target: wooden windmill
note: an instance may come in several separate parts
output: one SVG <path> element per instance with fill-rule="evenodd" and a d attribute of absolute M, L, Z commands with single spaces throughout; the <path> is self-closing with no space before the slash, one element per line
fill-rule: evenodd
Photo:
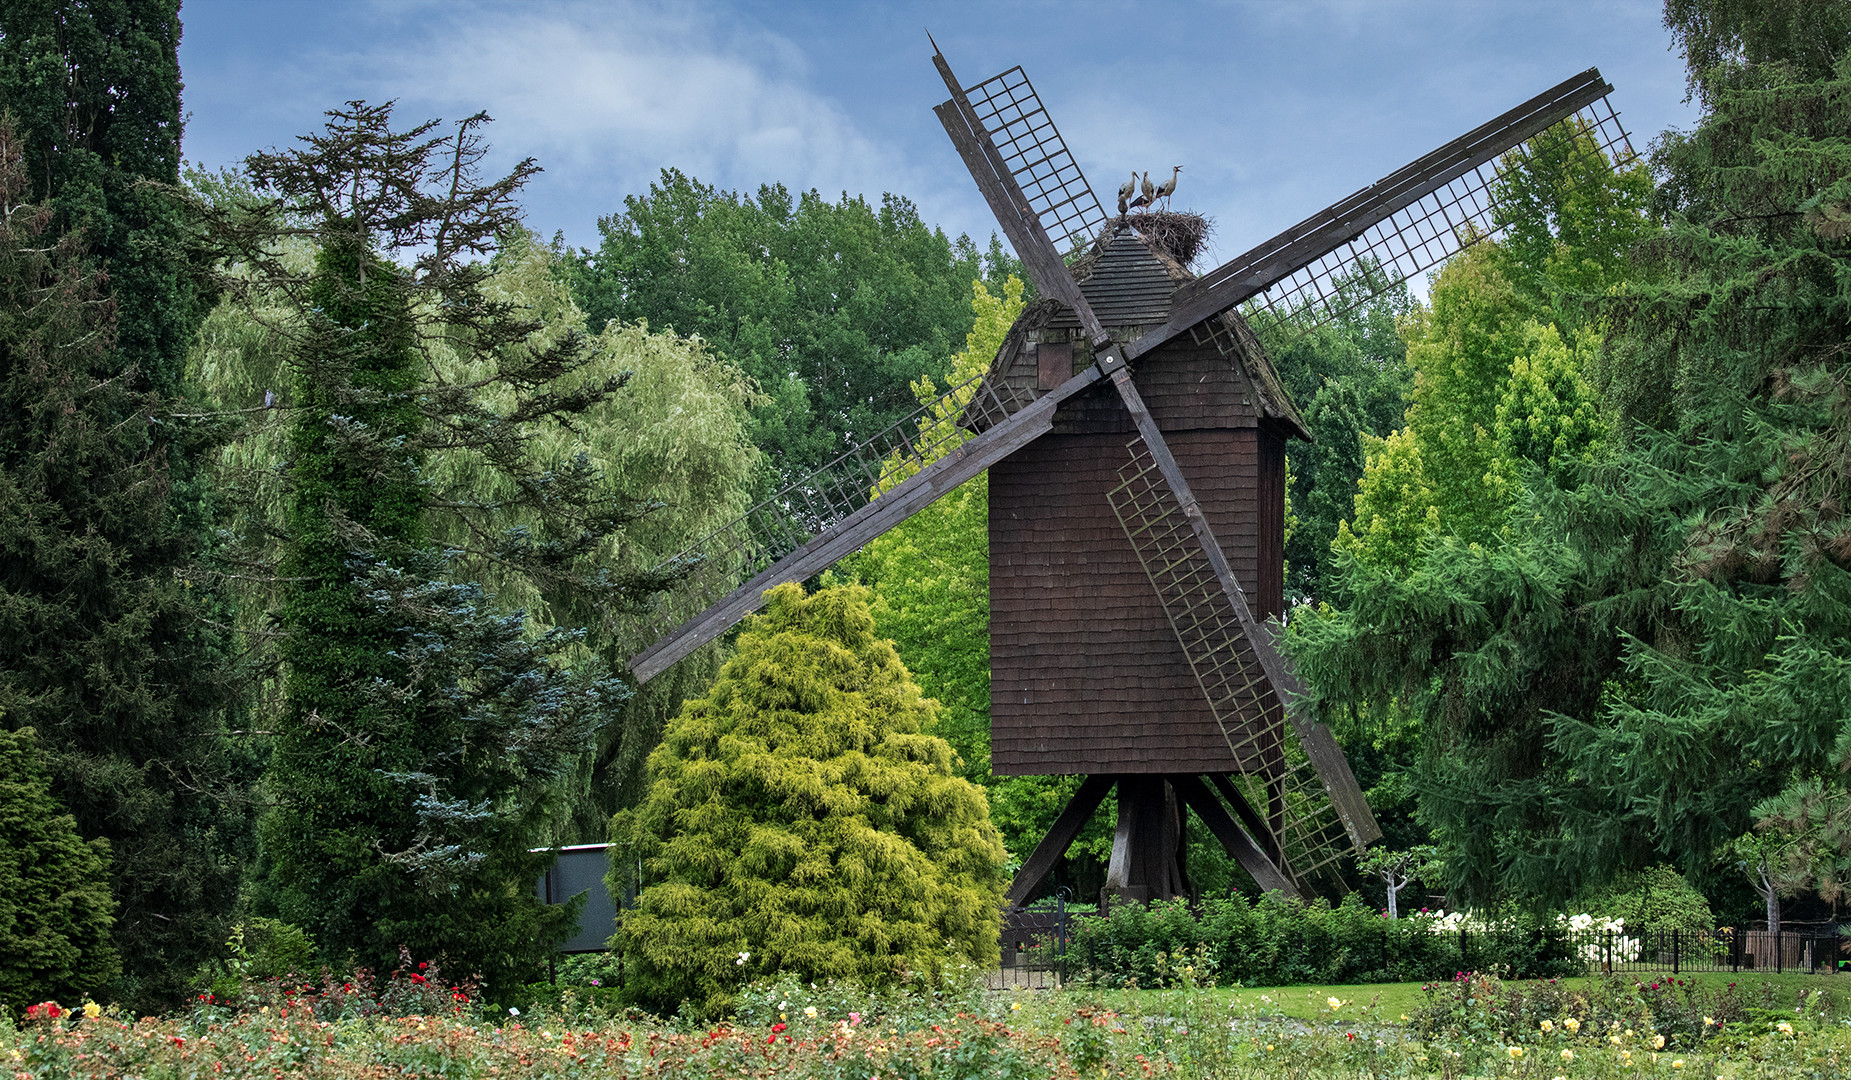
<path fill-rule="evenodd" d="M 985 469 L 990 469 L 992 766 L 997 773 L 1083 775 L 1088 778 L 1016 877 L 1008 898 L 1019 905 L 1037 889 L 1101 801 L 1116 788 L 1118 815 L 1106 890 L 1136 900 L 1186 893 L 1181 852 L 1184 814 L 1192 810 L 1262 887 L 1298 896 L 1333 877 L 1334 862 L 1380 835 L 1342 751 L 1300 698 L 1295 672 L 1274 643 L 1282 606 L 1285 440 L 1308 437 L 1248 319 L 1261 312 L 1285 333 L 1302 332 L 1499 232 L 1495 179 L 1533 137 L 1558 123 L 1573 124 L 1583 152 L 1632 157 L 1598 70 L 1581 73 L 1198 278 L 1120 219 L 1108 219 L 1019 66 L 966 89 L 940 53 L 933 59 L 952 96 L 935 110 L 1039 293 L 986 373 L 785 489 L 663 568 L 690 576 L 679 607 L 657 612 L 668 633 L 630 662 L 640 681 L 653 677 L 754 610 L 772 585 L 808 579 Z M 1070 270 L 1049 233 L 1093 249 Z"/>

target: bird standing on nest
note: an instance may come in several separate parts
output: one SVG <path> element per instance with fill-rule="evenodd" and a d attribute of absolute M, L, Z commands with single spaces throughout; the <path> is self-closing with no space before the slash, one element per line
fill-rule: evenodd
<path fill-rule="evenodd" d="M 1174 165 L 1172 177 L 1157 188 L 1156 197 L 1164 200 L 1166 211 L 1169 206 L 1169 200 L 1175 189 L 1181 165 Z"/>
<path fill-rule="evenodd" d="M 1141 181 L 1142 193 L 1135 198 L 1131 199 L 1128 205 L 1130 209 L 1138 209 L 1148 207 L 1152 201 L 1154 186 L 1148 178 L 1147 172 Z M 1134 178 L 1138 175 L 1134 171 Z"/>
<path fill-rule="evenodd" d="M 1143 203 L 1147 207 L 1154 203 L 1156 196 L 1156 186 L 1151 179 L 1147 171 L 1141 182 L 1141 192 Z"/>
<path fill-rule="evenodd" d="M 1134 169 L 1131 174 L 1131 179 L 1122 185 L 1118 192 L 1118 213 L 1121 218 L 1127 213 L 1128 202 L 1137 190 L 1139 175 Z"/>

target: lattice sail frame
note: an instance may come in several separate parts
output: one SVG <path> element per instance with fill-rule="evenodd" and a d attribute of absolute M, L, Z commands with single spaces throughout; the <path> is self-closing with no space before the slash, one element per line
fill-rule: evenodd
<path fill-rule="evenodd" d="M 1221 584 L 1179 502 L 1141 436 L 1128 443 L 1131 459 L 1119 472 L 1121 483 L 1108 493 L 1108 500 L 1154 589 L 1239 770 L 1233 782 L 1246 788 L 1246 801 L 1266 815 L 1273 836 L 1253 838 L 1279 856 L 1280 869 L 1303 885 L 1328 880 L 1338 859 L 1356 850 L 1330 789 L 1293 733 L 1268 677 L 1255 656 Z"/>
<path fill-rule="evenodd" d="M 1601 153 L 1616 170 L 1639 160 L 1628 135 L 1608 97 L 1603 96 L 1496 158 L 1480 164 L 1271 285 L 1243 305 L 1243 315 L 1256 327 L 1269 323 L 1290 328 L 1274 347 L 1298 338 L 1379 297 L 1480 242 L 1503 236 L 1508 224 L 1499 220 L 1498 181 L 1509 171 L 1530 164 L 1532 141 L 1570 123 L 1593 144 L 1576 143 L 1580 154 Z M 1228 356 L 1236 351 L 1233 335 L 1222 319 L 1210 318 L 1190 330 L 1197 345 L 1213 342 Z"/>
<path fill-rule="evenodd" d="M 647 640 L 654 640 L 703 611 L 744 582 L 863 507 L 875 497 L 971 438 L 971 432 L 1004 422 L 1034 398 L 1029 394 L 994 385 L 985 372 L 951 389 L 868 440 L 853 447 L 821 467 L 792 482 L 656 567 L 656 574 L 682 575 L 682 581 L 660 597 L 647 613 Z"/>
<path fill-rule="evenodd" d="M 1048 237 L 1064 240 L 1070 247 L 1089 245 L 1105 226 L 1106 214 L 1022 68 L 1018 65 L 965 90 L 976 116 L 992 140 Z"/>

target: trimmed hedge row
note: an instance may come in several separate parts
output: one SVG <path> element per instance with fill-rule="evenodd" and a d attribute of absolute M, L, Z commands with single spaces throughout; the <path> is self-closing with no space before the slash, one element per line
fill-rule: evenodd
<path fill-rule="evenodd" d="M 1506 978 L 1543 978 L 1582 974 L 1586 965 L 1573 951 L 1564 928 L 1554 922 L 1515 917 L 1466 931 L 1439 929 L 1435 918 L 1418 916 L 1391 920 L 1363 906 L 1354 893 L 1335 907 L 1320 899 L 1308 903 L 1268 894 L 1256 901 L 1241 896 L 1190 903 L 1178 901 L 1116 907 L 1109 916 L 1075 917 L 1066 958 L 1069 977 L 1109 985 L 1169 986 L 1188 983 L 1257 986 L 1302 983 L 1366 983 L 1449 979 L 1463 971 L 1494 972 Z"/>

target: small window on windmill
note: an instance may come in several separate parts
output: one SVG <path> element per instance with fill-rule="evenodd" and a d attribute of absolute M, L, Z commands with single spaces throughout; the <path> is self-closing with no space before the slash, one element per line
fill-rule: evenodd
<path fill-rule="evenodd" d="M 1043 341 L 1036 348 L 1038 364 L 1038 386 L 1042 391 L 1056 388 L 1072 376 L 1073 350 L 1071 342 L 1048 343 Z"/>

